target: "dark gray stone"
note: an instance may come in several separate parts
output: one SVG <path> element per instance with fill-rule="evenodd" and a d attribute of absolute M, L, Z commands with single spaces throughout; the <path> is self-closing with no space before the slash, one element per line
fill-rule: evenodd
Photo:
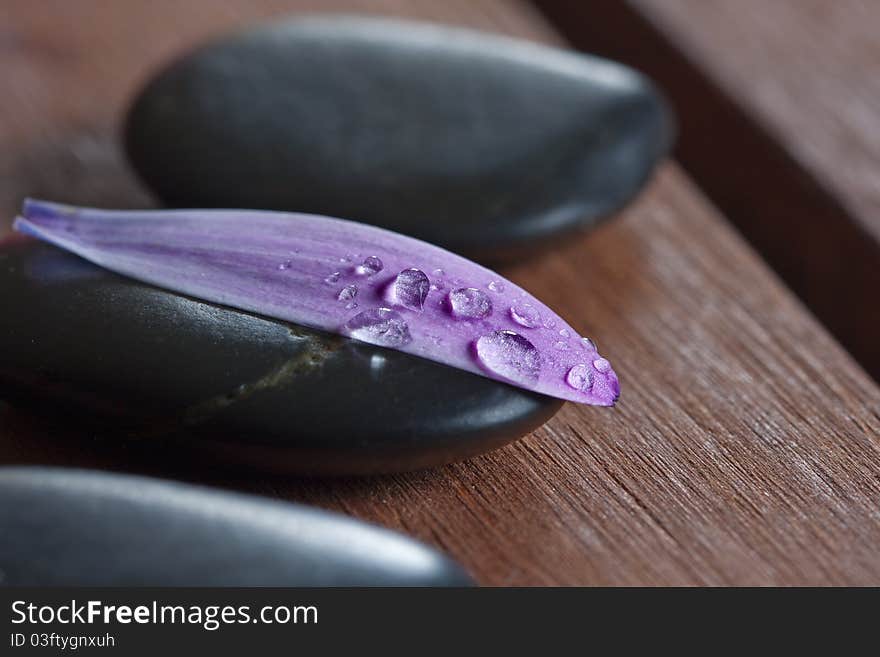
<path fill-rule="evenodd" d="M 0 585 L 9 586 L 463 586 L 471 582 L 462 569 L 436 551 L 396 533 L 339 515 L 309 507 L 148 478 L 60 468 L 0 467 L 0 526 L 4 530 L 0 548 Z"/>
<path fill-rule="evenodd" d="M 0 400 L 35 405 L 43 416 L 53 412 L 68 420 L 77 419 L 112 441 L 128 440 L 147 449 L 172 449 L 183 446 L 238 465 L 249 463 L 287 472 L 328 473 L 388 472 L 426 467 L 461 459 L 500 446 L 540 426 L 560 408 L 560 401 L 413 356 L 184 297 L 112 273 L 51 246 L 20 237 L 0 244 Z"/>
<path fill-rule="evenodd" d="M 126 149 L 137 171 L 168 206 L 257 208 L 312 212 L 377 224 L 472 256 L 493 258 L 534 248 L 535 242 L 593 222 L 614 212 L 635 195 L 672 142 L 671 120 L 665 104 L 649 82 L 635 72 L 613 62 L 510 39 L 427 24 L 374 19 L 321 17 L 280 22 L 216 42 L 175 63 L 148 85 L 131 109 L 126 128 Z"/>

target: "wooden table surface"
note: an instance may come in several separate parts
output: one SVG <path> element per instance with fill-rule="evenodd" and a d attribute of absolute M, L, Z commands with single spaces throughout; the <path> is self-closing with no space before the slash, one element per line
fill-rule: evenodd
<path fill-rule="evenodd" d="M 534 0 L 575 45 L 633 65 L 660 83 L 675 105 L 682 125 L 675 158 L 783 279 L 876 380 L 880 381 L 880 307 L 877 293 L 880 266 L 880 41 L 875 37 L 880 20 L 880 3 L 870 0 L 646 0 L 573 2 L 566 0 Z"/>
<path fill-rule="evenodd" d="M 503 271 L 597 340 L 620 374 L 623 398 L 614 410 L 567 404 L 550 422 L 530 436 L 490 454 L 431 471 L 362 479 L 309 480 L 212 469 L 164 454 L 146 460 L 98 442 L 74 427 L 61 428 L 7 406 L 0 410 L 0 462 L 76 465 L 155 474 L 316 504 L 399 529 L 440 547 L 467 567 L 481 584 L 720 585 L 880 584 L 880 390 L 715 208 L 675 162 L 665 164 L 639 199 L 613 220 L 551 252 Z M 149 206 L 152 201 L 125 166 L 116 138 L 127 99 L 157 65 L 208 36 L 260 18 L 318 7 L 308 0 L 210 1 L 43 2 L 11 2 L 0 5 L 0 79 L 4 80 L 4 99 L 0 106 L 0 204 L 5 230 L 24 194 L 108 207 Z M 320 9 L 404 15 L 470 26 L 561 45 L 563 39 L 533 6 L 511 0 L 428 2 L 333 0 Z"/>

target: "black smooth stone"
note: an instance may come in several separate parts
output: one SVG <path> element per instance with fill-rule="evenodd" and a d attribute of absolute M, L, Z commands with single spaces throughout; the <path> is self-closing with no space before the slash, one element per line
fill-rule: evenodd
<path fill-rule="evenodd" d="M 457 460 L 497 447 L 536 429 L 559 409 L 560 401 L 410 355 L 177 295 L 109 272 L 54 247 L 25 238 L 13 238 L 0 246 L 0 400 L 35 405 L 43 415 L 54 411 L 66 419 L 73 413 L 100 435 L 119 441 L 124 437 L 148 450 L 184 446 L 236 464 L 249 463 L 282 471 L 314 473 L 376 473 L 421 468 Z"/>
<path fill-rule="evenodd" d="M 169 206 L 275 209 L 318 213 L 372 223 L 478 257 L 492 257 L 534 249 L 535 242 L 594 222 L 618 209 L 636 194 L 670 146 L 673 130 L 668 107 L 649 82 L 634 71 L 613 62 L 507 38 L 427 24 L 376 19 L 314 17 L 273 24 L 216 42 L 178 61 L 151 82 L 132 106 L 125 133 L 128 155 L 140 175 Z"/>
<path fill-rule="evenodd" d="M 149 478 L 61 468 L 0 467 L 0 507 L 2 586 L 466 586 L 471 581 L 461 568 L 436 551 L 399 534 L 337 514 L 303 506 Z"/>

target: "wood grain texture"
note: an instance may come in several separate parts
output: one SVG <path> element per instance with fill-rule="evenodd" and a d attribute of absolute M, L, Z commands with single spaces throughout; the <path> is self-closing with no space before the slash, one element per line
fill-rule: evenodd
<path fill-rule="evenodd" d="M 702 93 L 698 85 L 689 84 L 690 95 L 676 94 L 682 103 L 706 118 L 708 125 L 682 141 L 682 160 L 690 172 L 786 280 L 876 380 L 880 382 L 880 310 L 877 287 L 880 276 L 880 68 L 880 3 L 861 0 L 794 0 L 727 2 L 719 0 L 635 0 L 634 5 L 684 57 L 707 77 L 725 99 L 719 112 L 713 105 L 713 94 Z M 681 79 L 681 68 L 668 59 L 669 74 Z"/>
<path fill-rule="evenodd" d="M 567 0 L 534 0 L 548 18 L 578 48 L 630 63 L 656 80 L 676 105 L 680 129 L 675 158 L 786 282 L 876 380 L 880 381 L 880 306 L 877 302 L 877 273 L 880 268 L 880 232 L 876 231 L 878 178 L 876 129 L 869 125 L 871 116 L 877 124 L 876 45 L 862 47 L 870 35 L 868 15 L 880 13 L 878 3 L 861 3 L 859 11 L 847 11 L 856 4 L 849 0 L 838 3 L 786 0 L 771 2 L 690 2 L 686 0 L 578 3 Z"/>
<path fill-rule="evenodd" d="M 880 4 L 874 0 L 776 0 L 772 2 L 750 0 L 635 0 L 635 4 L 670 36 L 692 60 L 708 71 L 756 120 L 767 126 L 799 163 L 830 187 L 852 215 L 859 218 L 880 241 L 880 50 Z"/>
<path fill-rule="evenodd" d="M 667 164 L 639 200 L 611 222 L 553 252 L 502 272 L 546 301 L 574 325 L 594 336 L 620 373 L 623 397 L 614 410 L 568 405 L 538 432 L 499 451 L 433 471 L 363 479 L 303 480 L 232 471 L 178 456 L 123 449 L 71 427 L 60 427 L 8 407 L 0 409 L 0 462 L 82 465 L 175 477 L 317 504 L 399 529 L 443 548 L 486 585 L 577 584 L 880 584 L 880 391 L 781 284 L 674 164 Z M 6 77 L 14 102 L 4 106 L 3 120 L 14 113 L 22 124 L 2 137 L 18 149 L 0 151 L 1 166 L 18 171 L 11 159 L 42 162 L 50 173 L 41 182 L 63 200 L 134 204 L 149 202 L 114 155 L 113 130 L 132 81 L 180 46 L 240 20 L 307 3 L 242 2 L 226 3 L 222 20 L 205 9 L 214 3 L 125 3 L 125 12 L 102 14 L 98 22 L 44 16 L 40 34 L 81 64 L 74 75 L 64 66 L 39 67 L 23 54 L 25 72 Z M 370 3 L 370 10 L 408 13 L 553 42 L 559 40 L 528 6 L 513 2 L 405 3 Z M 95 136 L 94 156 L 76 170 L 52 164 L 80 135 L 79 125 Z M 51 108 L 35 110 L 29 89 L 63 86 L 100 89 L 89 101 L 49 91 Z M 29 192 L 27 177 L 0 178 L 4 200 Z M 14 27 L 36 21 L 27 5 L 16 6 Z M 104 186 L 89 186 L 84 179 L 103 169 L 109 177 Z M 132 49 L 106 58 L 80 51 Z M 334 8 L 357 7 L 356 3 L 333 2 Z"/>

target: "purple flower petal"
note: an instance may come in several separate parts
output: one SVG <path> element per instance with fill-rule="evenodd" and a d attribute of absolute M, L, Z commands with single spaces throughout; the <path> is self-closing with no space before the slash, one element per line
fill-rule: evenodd
<path fill-rule="evenodd" d="M 612 405 L 619 395 L 619 380 L 607 360 L 601 358 L 592 342 L 585 339 L 541 302 L 492 271 L 438 247 L 376 227 L 314 215 L 236 210 L 106 211 L 28 200 L 14 226 L 20 231 L 54 244 L 103 267 L 180 293 L 385 346 L 562 399 L 600 405 Z"/>

